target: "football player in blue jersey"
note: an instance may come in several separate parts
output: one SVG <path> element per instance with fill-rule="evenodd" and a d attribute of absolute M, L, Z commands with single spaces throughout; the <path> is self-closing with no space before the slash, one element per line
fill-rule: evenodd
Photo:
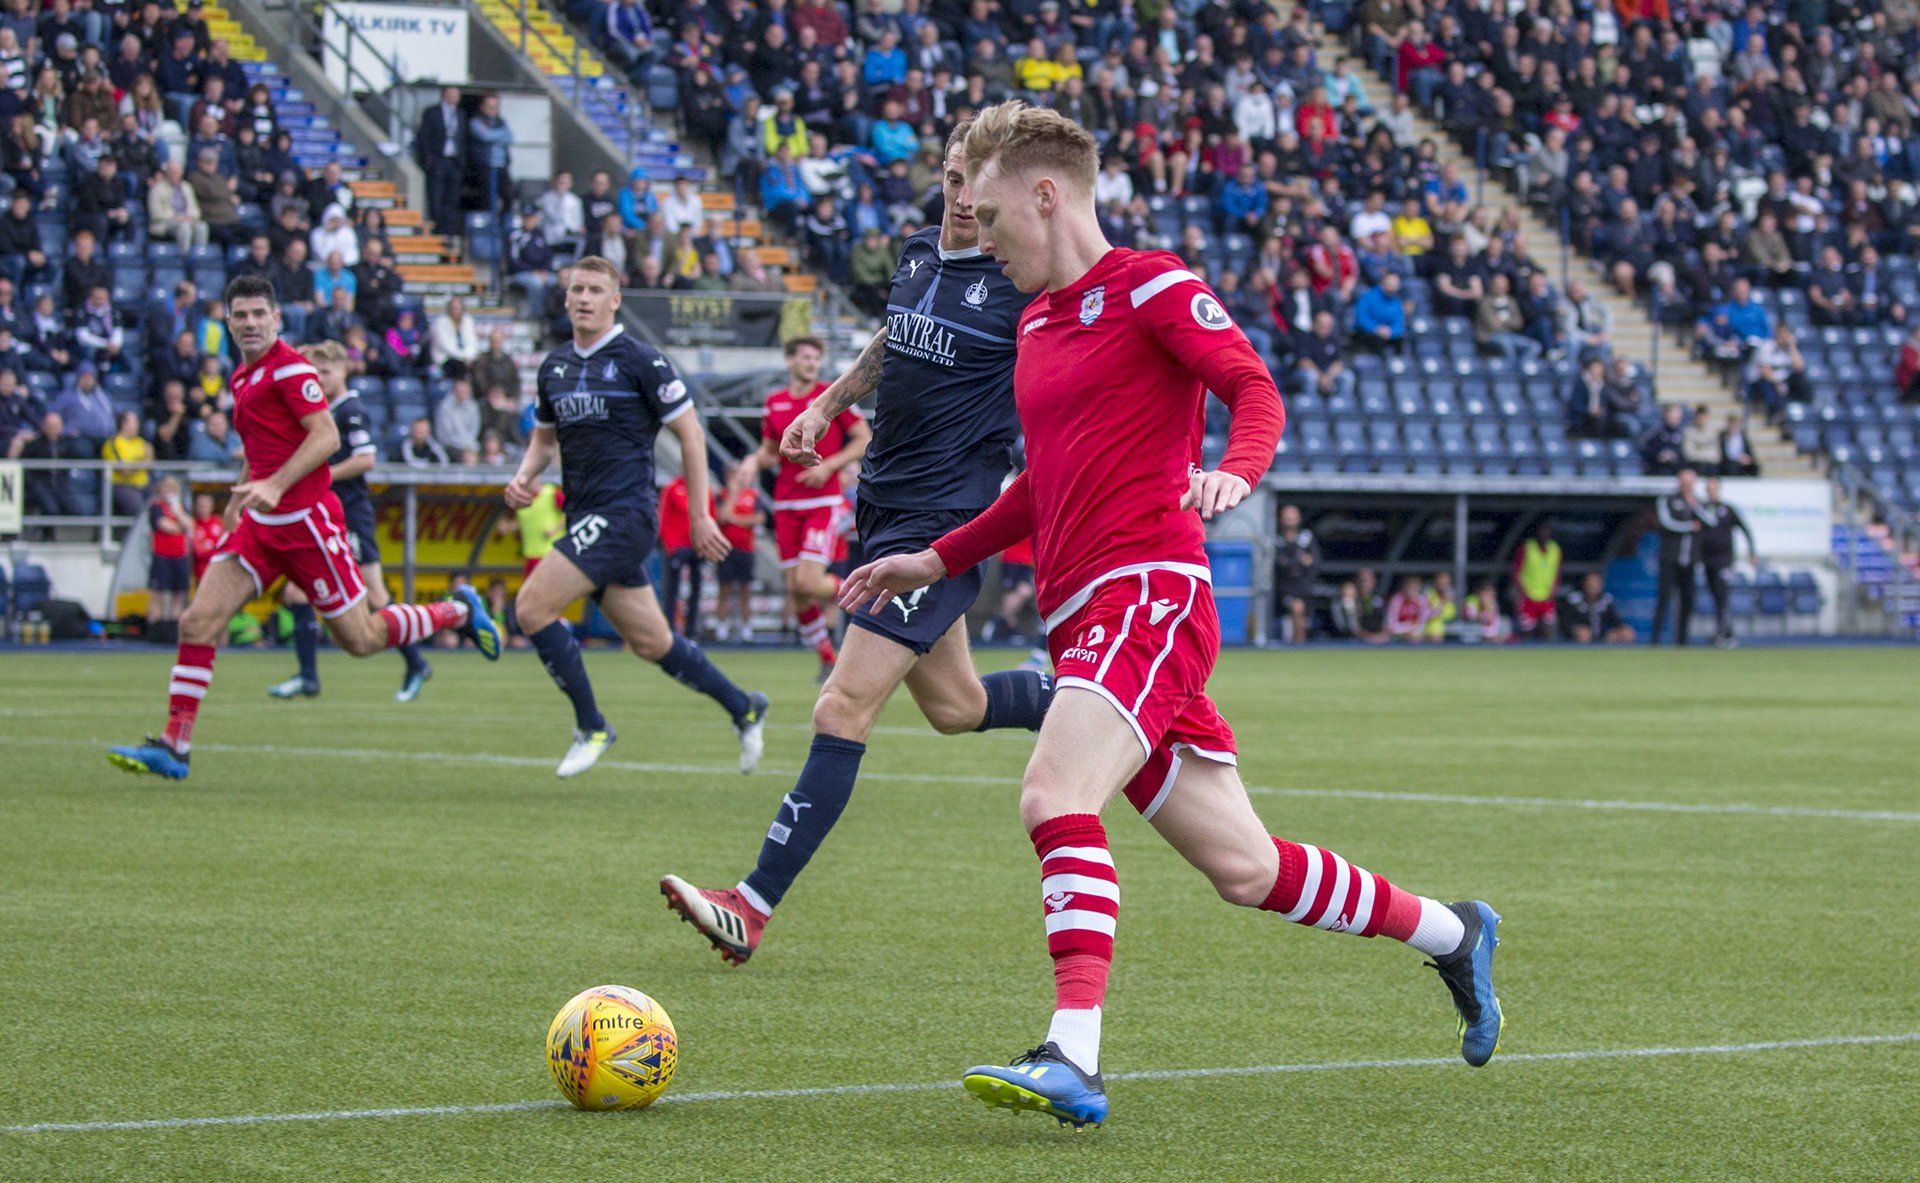
<path fill-rule="evenodd" d="M 365 475 L 377 462 L 378 448 L 371 422 L 360 399 L 347 384 L 346 351 L 339 343 L 328 341 L 304 347 L 301 352 L 313 363 L 339 434 L 340 447 L 329 459 L 331 486 L 342 507 L 345 531 L 368 592 L 368 608 L 376 613 L 392 601 L 381 568 L 373 505 Z M 284 586 L 282 598 L 294 619 L 293 640 L 300 672 L 267 691 L 277 699 L 318 696 L 321 689 L 317 671 L 318 620 L 306 595 L 290 580 Z M 407 663 L 403 684 L 393 697 L 402 704 L 413 700 L 433 671 L 421 654 L 419 644 L 411 643 L 396 647 Z"/>
<path fill-rule="evenodd" d="M 794 421 L 780 443 L 783 457 L 809 467 L 822 462 L 816 447 L 837 415 L 877 389 L 873 437 L 864 458 L 858 491 L 857 525 L 867 559 L 920 551 L 994 502 L 1011 467 L 1019 426 L 1014 399 L 1015 325 L 1031 297 L 1017 291 L 992 258 L 981 253 L 961 164 L 962 123 L 948 139 L 943 178 L 945 206 L 941 224 L 906 239 L 888 297 L 887 322 L 853 365 Z M 943 735 L 1013 726 L 1037 730 L 1053 694 L 1050 677 L 1024 669 L 977 676 L 969 653 L 965 614 L 980 593 L 983 571 L 974 567 L 886 605 L 880 613 L 851 613 L 843 647 L 813 711 L 813 746 L 794 788 L 783 796 L 753 872 L 734 889 L 701 890 L 674 874 L 661 879 L 669 906 L 698 928 L 729 963 L 742 964 L 753 954 L 770 914 L 836 822 L 851 795 L 868 736 L 881 709 L 903 681 L 928 721 Z"/>
<path fill-rule="evenodd" d="M 514 606 L 520 629 L 536 647 L 549 673 L 574 706 L 577 730 L 557 775 L 570 778 L 590 768 L 617 737 L 596 706 L 577 642 L 560 613 L 581 596 L 590 595 L 632 650 L 688 686 L 711 696 L 728 712 L 741 741 L 740 770 L 750 773 L 761 755 L 768 700 L 764 694 L 743 692 L 712 664 L 696 643 L 671 632 L 644 568 L 658 536 L 658 499 L 652 463 L 656 436 L 663 425 L 679 440 L 687 482 L 693 546 L 706 560 L 718 562 L 731 548 L 711 515 L 704 430 L 689 391 L 663 355 L 625 333 L 615 317 L 620 304 L 619 272 L 606 260 L 590 255 L 573 265 L 565 299 L 574 339 L 551 352 L 538 368 L 534 432 L 504 499 L 514 510 L 530 505 L 557 450 L 565 457 L 562 480 L 568 528 L 519 589 Z"/>

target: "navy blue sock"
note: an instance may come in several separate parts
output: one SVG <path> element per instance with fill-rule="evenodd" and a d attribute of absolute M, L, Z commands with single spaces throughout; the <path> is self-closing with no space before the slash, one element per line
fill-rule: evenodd
<path fill-rule="evenodd" d="M 420 646 L 416 644 L 409 644 L 398 647 L 398 651 L 405 661 L 408 674 L 416 674 L 422 672 L 427 664 L 425 660 L 420 653 Z"/>
<path fill-rule="evenodd" d="M 987 693 L 988 703 L 983 720 L 976 731 L 1018 727 L 1038 731 L 1053 697 L 1054 687 L 1051 676 L 1037 671 L 1017 669 L 983 675 L 980 680 Z"/>
<path fill-rule="evenodd" d="M 768 904 L 776 906 L 838 820 L 851 795 L 866 744 L 820 734 L 813 739 L 809 756 L 792 791 L 786 794 L 765 840 L 755 869 L 744 882 Z"/>
<path fill-rule="evenodd" d="M 293 620 L 292 638 L 298 660 L 300 677 L 309 683 L 317 682 L 317 649 L 319 626 L 314 609 L 310 603 L 288 604 Z"/>
<path fill-rule="evenodd" d="M 576 715 L 576 726 L 583 732 L 606 730 L 605 720 L 597 708 L 592 688 L 587 676 L 579 647 L 566 620 L 556 620 L 530 637 L 554 683 L 572 700 Z"/>
<path fill-rule="evenodd" d="M 675 635 L 669 652 L 658 661 L 660 668 L 683 684 L 707 694 L 721 704 L 736 721 L 747 714 L 751 707 L 748 697 L 709 661 L 698 645 L 684 637 Z"/>

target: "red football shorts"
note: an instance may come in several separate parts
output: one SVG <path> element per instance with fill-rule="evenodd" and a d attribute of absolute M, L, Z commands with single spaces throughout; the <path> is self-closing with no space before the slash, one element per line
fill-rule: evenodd
<path fill-rule="evenodd" d="M 844 498 L 834 498 L 831 503 L 784 509 L 776 505 L 773 516 L 780 568 L 792 568 L 802 561 L 817 562 L 824 566 L 843 560 L 847 552 L 845 531 L 851 519 Z"/>
<path fill-rule="evenodd" d="M 1195 756 L 1230 765 L 1237 762 L 1232 731 L 1203 690 L 1219 652 L 1219 628 L 1210 585 L 1199 577 L 1178 571 L 1154 570 L 1109 580 L 1096 589 L 1086 605 L 1048 631 L 1048 643 L 1055 670 L 1055 687 L 1088 689 L 1106 699 L 1128 723 L 1146 752 L 1146 763 L 1125 790 L 1129 800 L 1145 818 L 1151 819 L 1172 787 L 1184 757 Z"/>
<path fill-rule="evenodd" d="M 1556 604 L 1552 599 L 1537 601 L 1528 599 L 1524 594 L 1518 594 L 1516 598 L 1518 612 L 1516 625 L 1517 631 L 1526 631 L 1536 628 L 1541 621 L 1552 619 L 1556 613 Z"/>
<path fill-rule="evenodd" d="M 235 560 L 249 573 L 260 595 L 282 574 L 303 591 L 317 613 L 327 619 L 339 616 L 368 594 L 342 525 L 343 517 L 338 499 L 330 492 L 308 510 L 284 514 L 257 515 L 249 510 L 213 556 L 213 561 Z"/>

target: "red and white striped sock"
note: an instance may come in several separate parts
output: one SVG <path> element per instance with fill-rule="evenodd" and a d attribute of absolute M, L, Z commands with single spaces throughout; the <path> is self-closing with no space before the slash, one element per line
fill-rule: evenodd
<path fill-rule="evenodd" d="M 190 749 L 192 732 L 198 708 L 209 687 L 216 651 L 215 647 L 181 643 L 178 648 L 177 663 L 171 670 L 169 686 L 169 717 L 163 736 L 176 754 L 186 755 Z"/>
<path fill-rule="evenodd" d="M 422 605 L 394 604 L 376 614 L 385 622 L 387 629 L 387 647 L 392 648 L 423 642 L 441 629 L 462 627 L 468 622 L 469 606 L 460 600 L 445 600 Z"/>
<path fill-rule="evenodd" d="M 837 655 L 831 640 L 825 614 L 817 602 L 808 602 L 798 615 L 799 632 L 803 642 L 816 650 L 823 660 L 831 662 L 836 660 Z"/>
<path fill-rule="evenodd" d="M 1119 900 L 1117 878 L 1103 826 L 1095 814 L 1073 814 L 1052 818 L 1035 828 L 1030 836 L 1042 865 L 1042 892 L 1049 951 L 1055 965 L 1056 1009 L 1047 1037 L 1065 1056 L 1086 1073 L 1098 1072 L 1101 1012 L 1111 966 Z"/>
<path fill-rule="evenodd" d="M 1324 849 L 1273 838 L 1280 864 L 1274 888 L 1260 907 L 1280 914 L 1283 919 L 1333 932 L 1350 932 L 1365 937 L 1387 935 L 1434 957 L 1455 951 L 1464 937 L 1464 924 L 1440 902 L 1410 893 Z"/>

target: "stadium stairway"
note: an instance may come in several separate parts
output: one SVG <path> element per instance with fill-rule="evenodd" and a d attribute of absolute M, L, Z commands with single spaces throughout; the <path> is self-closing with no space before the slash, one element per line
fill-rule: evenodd
<path fill-rule="evenodd" d="M 1692 358 L 1687 348 L 1663 341 L 1657 385 L 1659 401 L 1681 403 L 1690 408 L 1705 405 L 1716 425 L 1740 410 L 1737 391 L 1730 391 L 1704 361 Z M 1612 336 L 1613 349 L 1650 369 L 1657 329 L 1646 309 L 1622 296 L 1603 278 L 1597 262 L 1575 250 L 1570 275 L 1576 275 L 1611 309 L 1614 326 Z M 1489 216 L 1489 224 L 1497 224 L 1509 208 L 1519 209 L 1521 236 L 1531 257 L 1551 270 L 1562 249 L 1559 232 L 1491 177 L 1478 195 Z M 1765 477 L 1821 476 L 1817 460 L 1800 454 L 1782 431 L 1756 416 L 1749 426 L 1750 446 Z M 1344 39 L 1316 24 L 1320 60 L 1327 69 L 1335 59 L 1346 58 L 1351 71 L 1364 81 L 1370 100 L 1381 107 L 1394 91 L 1391 82 L 1374 72 L 1364 56 L 1351 53 Z M 1454 162 L 1462 179 L 1475 176 L 1475 161 L 1429 118 L 1415 110 L 1418 134 L 1437 143 L 1441 162 Z"/>

